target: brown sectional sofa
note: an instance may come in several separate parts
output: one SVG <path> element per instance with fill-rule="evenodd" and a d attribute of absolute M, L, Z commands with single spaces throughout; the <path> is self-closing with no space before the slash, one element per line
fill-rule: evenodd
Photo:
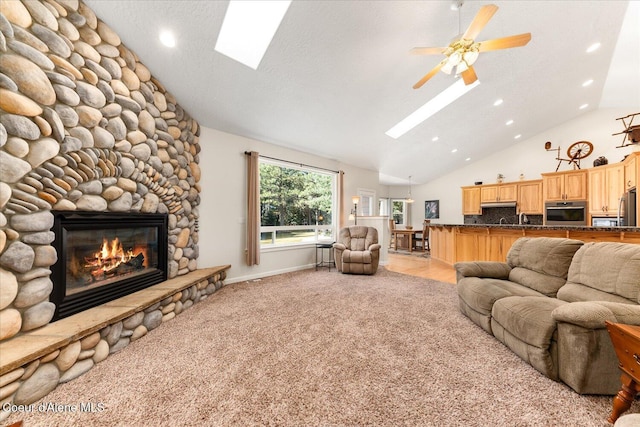
<path fill-rule="evenodd" d="M 463 313 L 543 374 L 554 380 L 563 382 L 580 394 L 615 394 L 620 388 L 618 362 L 605 326 L 605 320 L 620 323 L 640 325 L 640 245 L 603 242 L 585 244 L 576 240 L 557 238 L 520 238 L 510 249 L 506 262 L 463 262 L 455 264 L 460 308 Z"/>

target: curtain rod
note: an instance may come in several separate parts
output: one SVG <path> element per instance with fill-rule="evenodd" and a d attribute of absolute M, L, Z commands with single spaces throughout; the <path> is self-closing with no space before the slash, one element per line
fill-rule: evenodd
<path fill-rule="evenodd" d="M 302 167 L 307 167 L 330 172 L 338 174 L 340 172 L 338 171 L 337 171 L 325 168 L 318 167 L 311 165 L 285 160 L 267 156 L 259 155 L 259 157 L 267 159 L 273 160 L 290 164 L 295 165 Z M 245 151 L 244 153 L 245 155 L 249 155 L 252 153 L 248 151 Z"/>

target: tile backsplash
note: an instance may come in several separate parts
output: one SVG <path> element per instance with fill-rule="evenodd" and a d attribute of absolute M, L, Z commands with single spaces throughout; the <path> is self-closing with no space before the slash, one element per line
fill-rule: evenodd
<path fill-rule="evenodd" d="M 489 208 L 482 208 L 482 215 L 464 215 L 464 224 L 499 224 L 501 218 L 504 218 L 503 223 L 510 224 L 518 224 L 518 215 L 515 207 L 493 207 Z M 528 224 L 535 225 L 543 225 L 543 215 L 526 215 L 529 221 Z"/>

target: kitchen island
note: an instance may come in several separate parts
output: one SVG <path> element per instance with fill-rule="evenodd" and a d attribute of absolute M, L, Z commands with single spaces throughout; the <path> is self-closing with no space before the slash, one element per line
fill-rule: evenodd
<path fill-rule="evenodd" d="M 569 226 L 519 225 L 475 224 L 430 224 L 431 258 L 439 260 L 452 265 L 457 262 L 464 261 L 505 261 L 508 252 L 514 242 L 521 237 L 562 237 L 591 242 L 620 242 L 640 244 L 640 227 L 603 227 Z"/>

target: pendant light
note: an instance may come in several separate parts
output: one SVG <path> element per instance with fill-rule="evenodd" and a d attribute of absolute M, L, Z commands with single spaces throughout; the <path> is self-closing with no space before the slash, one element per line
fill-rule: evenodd
<path fill-rule="evenodd" d="M 411 194 L 411 176 L 409 176 L 409 187 L 408 196 L 406 200 L 407 203 L 413 203 L 414 201 Z"/>

